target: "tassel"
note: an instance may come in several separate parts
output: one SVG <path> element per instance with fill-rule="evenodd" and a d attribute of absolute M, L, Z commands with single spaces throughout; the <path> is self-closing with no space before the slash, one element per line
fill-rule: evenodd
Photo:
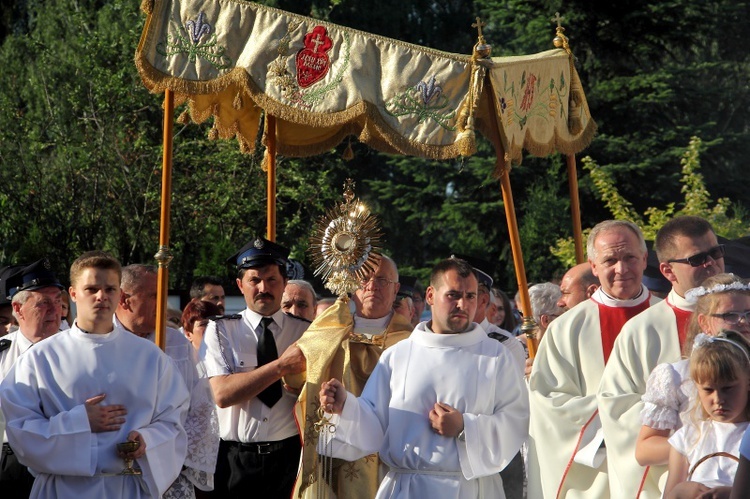
<path fill-rule="evenodd" d="M 354 157 L 354 153 L 351 144 L 351 140 L 349 140 L 348 144 L 344 151 L 342 155 L 342 158 L 346 161 L 351 161 Z"/>
<path fill-rule="evenodd" d="M 216 122 L 214 122 L 214 126 L 209 130 L 208 135 L 208 139 L 214 141 L 218 139 L 219 137 L 219 132 L 217 127 L 216 126 Z"/>
<path fill-rule="evenodd" d="M 249 154 L 253 151 L 252 150 L 246 140 L 238 139 L 240 152 L 244 154 Z"/>
<path fill-rule="evenodd" d="M 268 172 L 270 164 L 270 158 L 267 148 L 264 153 L 264 157 L 262 162 L 261 167 L 264 172 Z"/>
<path fill-rule="evenodd" d="M 191 120 L 189 111 L 186 108 L 179 116 L 177 120 L 179 124 L 187 125 L 190 121 Z"/>

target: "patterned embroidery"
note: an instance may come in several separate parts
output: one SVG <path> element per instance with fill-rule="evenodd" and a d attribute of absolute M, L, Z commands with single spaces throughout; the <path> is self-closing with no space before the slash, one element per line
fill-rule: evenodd
<path fill-rule="evenodd" d="M 505 126 L 511 126 L 517 121 L 522 130 L 530 117 L 539 117 L 546 121 L 548 117 L 553 119 L 557 117 L 565 118 L 565 110 L 561 103 L 567 95 L 568 91 L 564 73 L 560 74 L 559 84 L 551 77 L 549 83 L 542 87 L 542 83 L 538 76 L 532 73 L 527 74 L 524 70 L 521 77 L 518 87 L 523 89 L 522 95 L 516 95 L 516 82 L 508 83 L 508 73 L 504 71 L 504 89 L 498 101 L 501 113 L 505 116 Z M 520 98 L 521 102 L 516 109 L 515 102 Z"/>
<path fill-rule="evenodd" d="M 331 67 L 330 60 L 327 54 L 319 52 L 327 52 L 333 46 L 333 42 L 327 35 L 327 30 L 321 26 L 316 26 L 312 32 L 306 34 L 304 40 L 306 48 L 300 49 L 294 57 L 297 69 L 297 78 L 293 76 L 287 68 L 287 64 L 290 58 L 291 41 L 292 33 L 298 29 L 301 23 L 296 21 L 289 23 L 286 34 L 279 42 L 277 51 L 279 56 L 269 67 L 270 79 L 280 87 L 283 97 L 303 108 L 309 109 L 323 100 L 325 95 L 339 86 L 350 63 L 350 40 L 349 33 L 344 30 L 340 53 L 343 57 L 338 69 L 329 83 L 319 88 L 305 90 L 325 77 Z"/>
<path fill-rule="evenodd" d="M 359 478 L 359 468 L 356 461 L 352 462 L 346 462 L 343 467 L 344 479 L 352 481 Z"/>
<path fill-rule="evenodd" d="M 225 54 L 226 47 L 218 45 L 216 33 L 212 34 L 212 26 L 207 22 L 204 12 L 200 12 L 196 20 L 188 20 L 184 26 L 179 26 L 175 23 L 170 23 L 176 27 L 174 34 L 168 34 L 166 42 L 159 42 L 156 47 L 156 51 L 161 55 L 167 57 L 175 55 L 187 55 L 189 61 L 195 63 L 197 56 L 207 61 L 220 71 L 228 69 L 232 66 L 232 60 Z M 208 36 L 205 42 L 200 41 Z M 183 30 L 187 35 L 183 35 Z"/>
<path fill-rule="evenodd" d="M 422 81 L 397 95 L 385 103 L 385 111 L 392 116 L 396 117 L 407 116 L 415 116 L 418 123 L 422 123 L 431 118 L 442 127 L 452 131 L 457 128 L 449 123 L 457 114 L 455 110 L 448 110 L 449 100 L 443 93 L 442 87 L 436 81 L 433 75 L 428 81 Z"/>
<path fill-rule="evenodd" d="M 306 34 L 304 40 L 305 48 L 301 49 L 296 55 L 297 77 L 297 81 L 300 87 L 307 88 L 323 78 L 328 72 L 330 65 L 330 59 L 326 53 L 332 46 L 332 41 L 327 35 L 327 30 L 321 26 L 316 26 L 311 33 Z"/>

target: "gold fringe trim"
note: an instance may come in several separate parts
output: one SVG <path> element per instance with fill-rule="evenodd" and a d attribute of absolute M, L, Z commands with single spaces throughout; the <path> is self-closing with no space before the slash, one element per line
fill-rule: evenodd
<path fill-rule="evenodd" d="M 240 95 L 244 92 L 248 97 L 253 110 L 259 117 L 261 109 L 283 121 L 311 127 L 339 128 L 330 137 L 315 144 L 293 144 L 277 143 L 278 154 L 301 157 L 315 155 L 327 152 L 352 134 L 361 142 L 386 153 L 419 156 L 437 160 L 473 155 L 476 151 L 476 137 L 470 128 L 459 133 L 454 143 L 445 145 L 423 144 L 404 137 L 386 122 L 375 105 L 367 102 L 360 102 L 343 111 L 322 114 L 305 111 L 283 104 L 267 96 L 253 81 L 244 68 L 237 67 L 217 78 L 209 81 L 187 81 L 159 71 L 147 59 L 143 50 L 152 32 L 151 27 L 154 0 L 142 0 L 149 13 L 135 56 L 135 65 L 147 89 L 153 93 L 160 93 L 169 88 L 175 92 L 175 106 L 187 102 L 191 119 L 200 124 L 213 115 L 214 123 L 208 134 L 210 140 L 237 138 L 242 152 L 253 153 L 258 124 L 252 122 L 253 112 L 248 113 L 249 119 L 240 122 L 233 118 L 229 124 L 219 107 L 220 102 L 231 102 L 235 112 L 241 108 L 247 111 L 248 105 Z M 578 137 L 564 141 L 556 129 L 553 139 L 544 144 L 534 142 L 527 129 L 522 148 L 504 144 L 503 134 L 482 121 L 497 120 L 495 112 L 493 117 L 481 111 L 486 108 L 487 93 L 485 89 L 479 97 L 486 105 L 479 107 L 474 127 L 489 139 L 498 154 L 508 152 L 512 160 L 520 163 L 523 149 L 536 156 L 545 156 L 557 151 L 564 154 L 575 154 L 589 145 L 596 132 L 596 125 L 592 118 Z M 470 63 L 470 56 L 462 57 L 337 26 L 340 29 L 426 53 Z M 292 18 L 308 19 L 276 9 L 257 6 Z M 571 88 L 571 100 L 582 101 L 582 88 L 577 85 L 574 98 Z M 196 99 L 210 97 L 210 105 L 197 106 Z M 573 71 L 573 80 L 580 85 L 580 80 Z M 574 120 L 568 125 L 574 130 L 577 126 Z M 320 24 L 328 24 L 314 20 Z"/>
<path fill-rule="evenodd" d="M 154 4 L 154 0 L 142 0 L 140 6 L 141 12 L 142 10 L 145 14 L 150 15 L 153 13 Z"/>

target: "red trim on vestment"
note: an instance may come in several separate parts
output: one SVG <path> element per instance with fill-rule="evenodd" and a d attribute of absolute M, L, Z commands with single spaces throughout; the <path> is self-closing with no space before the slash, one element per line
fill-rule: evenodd
<path fill-rule="evenodd" d="M 675 314 L 680 350 L 682 353 L 687 333 L 687 328 L 693 312 L 686 310 L 679 308 L 671 303 L 667 299 L 667 303 Z"/>
<path fill-rule="evenodd" d="M 573 463 L 575 456 L 578 451 L 585 431 L 589 425 L 594 419 L 598 414 L 598 408 L 589 419 L 582 427 L 577 441 L 572 454 L 568 463 L 567 464 L 560 482 L 556 496 L 556 499 L 559 499 L 562 489 L 568 473 Z"/>
<path fill-rule="evenodd" d="M 639 499 L 647 478 L 647 476 L 650 470 L 650 466 L 646 466 L 644 473 L 640 482 L 638 490 L 636 495 L 636 499 Z"/>
<path fill-rule="evenodd" d="M 650 306 L 650 297 L 640 304 L 629 307 L 613 307 L 597 302 L 599 313 L 600 326 L 603 352 L 605 366 L 613 349 L 614 343 L 622 328 L 627 321 L 636 315 L 645 310 Z"/>

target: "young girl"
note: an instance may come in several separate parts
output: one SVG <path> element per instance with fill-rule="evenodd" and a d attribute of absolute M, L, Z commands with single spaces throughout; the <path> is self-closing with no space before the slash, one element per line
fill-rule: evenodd
<path fill-rule="evenodd" d="M 701 332 L 714 336 L 726 328 L 738 331 L 750 338 L 750 326 L 747 315 L 741 318 L 738 314 L 750 311 L 750 283 L 732 274 L 719 274 L 706 280 L 701 287 L 692 290 L 688 293 L 689 297 L 696 300 L 696 308 L 688 328 L 688 335 L 685 345 L 684 359 L 672 364 L 661 364 L 655 368 L 648 379 L 646 391 L 643 397 L 644 405 L 641 415 L 643 425 L 636 443 L 636 458 L 642 466 L 666 465 L 669 457 L 670 447 L 667 440 L 670 434 L 682 426 L 681 414 L 687 410 L 689 391 L 692 387 L 692 382 L 687 374 L 688 360 L 695 336 Z"/>
<path fill-rule="evenodd" d="M 696 337 L 689 363 L 689 374 L 695 385 L 697 400 L 693 399 L 694 411 L 687 422 L 670 439 L 669 473 L 664 493 L 665 498 L 693 498 L 710 490 L 715 497 L 721 494 L 729 495 L 737 467 L 740 441 L 747 427 L 750 416 L 749 394 L 750 386 L 750 342 L 742 335 L 733 331 L 726 331 L 714 336 L 700 334 Z"/>

